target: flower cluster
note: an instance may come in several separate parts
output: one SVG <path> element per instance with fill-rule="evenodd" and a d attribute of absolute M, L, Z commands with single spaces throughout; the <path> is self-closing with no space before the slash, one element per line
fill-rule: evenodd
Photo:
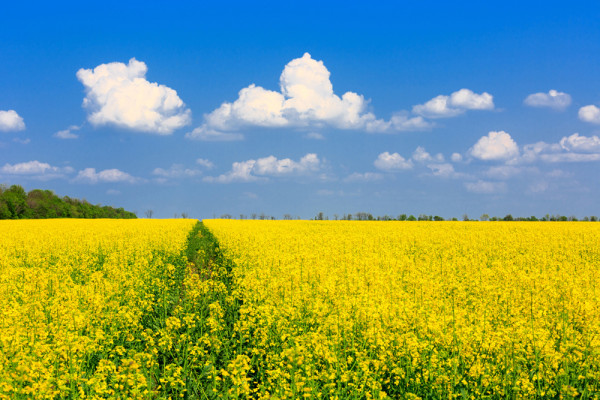
<path fill-rule="evenodd" d="M 234 271 L 235 289 L 242 302 L 234 330 L 241 353 L 226 372 L 232 394 L 258 398 L 516 398 L 598 398 L 600 377 L 600 227 L 578 223 L 495 223 L 459 222 L 437 223 L 314 221 L 249 221 L 211 220 L 203 222 L 215 235 L 225 253 L 236 265 Z"/>

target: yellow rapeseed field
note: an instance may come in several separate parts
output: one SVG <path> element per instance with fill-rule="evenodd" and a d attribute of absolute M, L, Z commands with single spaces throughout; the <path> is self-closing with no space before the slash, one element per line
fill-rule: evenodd
<path fill-rule="evenodd" d="M 0 398 L 154 398 L 169 385 L 177 384 L 177 366 L 161 358 L 169 346 L 171 328 L 164 315 L 178 300 L 171 296 L 180 285 L 186 265 L 184 251 L 187 236 L 196 221 L 190 220 L 55 220 L 0 221 Z"/>
<path fill-rule="evenodd" d="M 433 222 L 251 221 L 209 220 L 203 222 L 218 239 L 225 256 L 233 260 L 233 296 L 239 299 L 238 315 L 231 335 L 238 339 L 230 362 L 215 379 L 223 381 L 221 397 L 324 398 L 496 398 L 600 398 L 600 223 L 477 222 Z"/>
<path fill-rule="evenodd" d="M 600 399 L 600 301 L 596 293 L 600 278 L 600 223 L 471 222 L 205 221 L 206 228 L 193 220 L 174 220 L 48 220 L 0 221 L 0 399 L 61 398 L 159 399 L 314 398 L 335 399 L 390 398 L 411 399 L 531 399 Z"/>

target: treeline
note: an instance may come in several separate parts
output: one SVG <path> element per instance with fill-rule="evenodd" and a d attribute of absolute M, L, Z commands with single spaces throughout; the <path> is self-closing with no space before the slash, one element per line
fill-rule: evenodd
<path fill-rule="evenodd" d="M 321 211 L 311 220 L 336 220 L 359 221 L 459 221 L 457 217 L 446 219 L 436 215 L 419 214 L 418 216 L 403 214 L 394 217 L 389 215 L 379 216 L 375 216 L 370 213 L 363 212 L 344 214 L 340 215 L 334 214 L 332 219 Z M 510 213 L 503 217 L 491 217 L 487 214 L 483 214 L 477 219 L 472 219 L 465 213 L 460 220 L 465 221 L 587 221 L 596 222 L 600 219 L 596 216 L 587 216 L 580 219 L 574 216 L 553 215 L 547 214 L 543 217 L 539 218 L 535 216 L 525 217 L 513 217 Z M 254 214 L 248 215 L 240 214 L 238 219 L 278 220 L 275 216 L 263 214 Z M 291 214 L 285 214 L 282 220 L 302 219 L 298 216 L 293 218 Z M 236 219 L 230 214 L 224 214 L 219 217 L 222 219 Z"/>
<path fill-rule="evenodd" d="M 67 196 L 61 198 L 49 190 L 45 190 L 35 189 L 27 192 L 19 185 L 13 185 L 7 188 L 6 186 L 0 184 L 0 219 L 32 219 L 55 218 L 117 218 L 128 219 L 137 218 L 135 213 L 127 211 L 122 208 L 114 208 L 109 206 L 93 205 L 85 200 L 74 199 Z"/>

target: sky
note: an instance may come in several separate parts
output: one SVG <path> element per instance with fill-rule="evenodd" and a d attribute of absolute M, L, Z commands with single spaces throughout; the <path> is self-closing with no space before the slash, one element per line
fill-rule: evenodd
<path fill-rule="evenodd" d="M 106 1 L 101 4 L 81 2 L 15 2 L 3 4 L 0 16 L 0 184 L 52 190 L 56 193 L 137 212 L 141 218 L 151 209 L 155 218 L 170 218 L 183 213 L 195 218 L 260 214 L 311 218 L 321 212 L 330 217 L 365 211 L 377 215 L 423 214 L 447 217 L 480 216 L 600 215 L 600 3 L 595 1 L 565 2 L 376 2 L 283 2 L 175 3 Z"/>

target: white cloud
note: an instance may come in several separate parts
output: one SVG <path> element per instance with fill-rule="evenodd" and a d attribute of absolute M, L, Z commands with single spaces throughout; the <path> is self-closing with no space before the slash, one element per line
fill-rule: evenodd
<path fill-rule="evenodd" d="M 250 126 L 275 128 L 290 127 L 315 127 L 328 126 L 340 129 L 364 129 L 369 132 L 392 132 L 424 129 L 432 125 L 421 117 L 410 117 L 404 113 L 398 113 L 388 121 L 377 119 L 373 113 L 367 110 L 369 101 L 359 94 L 350 91 L 339 96 L 334 93 L 329 71 L 322 62 L 314 59 L 306 52 L 302 57 L 291 60 L 285 67 L 280 77 L 280 90 L 274 91 L 252 84 L 240 90 L 235 101 L 222 103 L 220 107 L 205 116 L 203 125 L 186 135 L 187 138 L 206 140 L 213 138 L 226 138 L 225 134 Z M 234 140 L 230 135 L 229 140 Z"/>
<path fill-rule="evenodd" d="M 244 140 L 244 135 L 237 133 L 229 133 L 220 131 L 210 128 L 205 124 L 204 124 L 199 127 L 185 134 L 185 138 L 194 140 L 207 141 L 235 141 Z"/>
<path fill-rule="evenodd" d="M 433 175 L 438 177 L 447 178 L 459 178 L 466 177 L 466 175 L 462 173 L 456 172 L 453 165 L 449 163 L 437 163 L 433 164 L 428 164 L 427 167 L 431 170 Z"/>
<path fill-rule="evenodd" d="M 218 183 L 247 182 L 252 182 L 260 180 L 265 178 L 259 178 L 251 174 L 256 161 L 257 160 L 250 160 L 242 162 L 234 162 L 232 166 L 232 170 L 227 173 L 220 175 L 216 177 L 206 177 L 203 179 L 205 182 Z"/>
<path fill-rule="evenodd" d="M 72 132 L 81 129 L 81 126 L 73 125 L 67 129 L 56 132 L 53 136 L 60 139 L 76 139 L 80 136 Z"/>
<path fill-rule="evenodd" d="M 381 170 L 389 171 L 398 170 L 405 170 L 410 169 L 414 166 L 411 160 L 407 160 L 403 157 L 397 153 L 390 154 L 389 152 L 385 152 L 380 154 L 374 163 L 375 167 Z"/>
<path fill-rule="evenodd" d="M 290 61 L 285 67 L 280 77 L 280 91 L 272 91 L 253 84 L 240 90 L 238 98 L 233 103 L 225 102 L 217 109 L 205 116 L 208 127 L 216 130 L 225 131 L 247 126 L 275 127 L 327 125 L 343 129 L 363 128 L 366 122 L 375 120 L 374 114 L 365 112 L 367 104 L 363 96 L 352 92 L 347 92 L 340 97 L 334 94 L 329 72 L 322 61 L 313 60 L 308 52 L 301 57 Z"/>
<path fill-rule="evenodd" d="M 25 129 L 25 124 L 23 118 L 19 116 L 17 112 L 13 110 L 8 110 L 6 111 L 0 110 L 0 131 L 19 131 Z"/>
<path fill-rule="evenodd" d="M 439 95 L 423 104 L 413 106 L 413 113 L 429 118 L 442 118 L 453 117 L 462 114 L 468 110 L 490 110 L 494 109 L 493 96 L 486 92 L 479 94 L 475 93 L 469 89 L 463 88 L 449 95 Z"/>
<path fill-rule="evenodd" d="M 589 105 L 583 107 L 579 109 L 578 115 L 580 120 L 596 124 L 600 124 L 600 108 L 594 105 Z"/>
<path fill-rule="evenodd" d="M 480 180 L 476 182 L 465 182 L 464 184 L 466 189 L 471 192 L 476 193 L 489 194 L 506 191 L 506 184 L 503 182 L 492 182 Z"/>
<path fill-rule="evenodd" d="M 483 160 L 504 160 L 516 157 L 519 155 L 519 149 L 516 143 L 509 134 L 503 131 L 490 131 L 487 136 L 481 137 L 478 141 L 470 150 L 470 154 L 474 157 Z"/>
<path fill-rule="evenodd" d="M 343 180 L 346 182 L 365 182 L 378 181 L 383 179 L 383 175 L 379 173 L 365 172 L 367 173 L 353 173 L 348 176 Z"/>
<path fill-rule="evenodd" d="M 567 137 L 562 138 L 559 143 L 562 148 L 568 151 L 577 152 L 595 152 L 600 153 L 600 137 L 594 135 L 590 137 L 580 136 L 577 132 Z"/>
<path fill-rule="evenodd" d="M 307 139 L 320 140 L 325 140 L 325 137 L 321 134 L 317 132 L 310 132 L 305 135 L 305 136 Z"/>
<path fill-rule="evenodd" d="M 457 152 L 453 153 L 452 152 L 451 159 L 454 162 L 459 162 L 463 160 L 463 156 L 459 153 L 455 153 Z"/>
<path fill-rule="evenodd" d="M 571 96 L 568 94 L 563 92 L 559 92 L 555 90 L 551 90 L 547 93 L 537 93 L 531 94 L 524 100 L 524 104 L 533 107 L 547 107 L 552 108 L 558 110 L 563 110 L 567 108 L 571 103 Z"/>
<path fill-rule="evenodd" d="M 117 183 L 121 182 L 126 183 L 136 183 L 139 179 L 134 177 L 127 173 L 116 169 L 108 169 L 97 172 L 95 168 L 86 168 L 78 172 L 78 174 L 73 181 L 78 182 L 89 183 L 93 184 L 98 183 Z"/>
<path fill-rule="evenodd" d="M 440 163 L 444 162 L 444 156 L 440 153 L 436 154 L 434 158 L 431 154 L 426 151 L 423 147 L 420 146 L 419 145 L 413 153 L 412 158 L 415 161 L 423 163 L 426 162 L 432 162 L 434 161 Z"/>
<path fill-rule="evenodd" d="M 0 170 L 0 174 L 9 175 L 14 175 L 39 179 L 52 179 L 65 177 L 65 175 L 73 172 L 72 167 L 58 167 L 35 160 L 34 161 L 12 164 L 5 164 Z"/>
<path fill-rule="evenodd" d="M 185 178 L 194 177 L 202 174 L 202 170 L 186 168 L 181 164 L 173 164 L 169 169 L 157 168 L 153 170 L 152 174 L 161 178 Z"/>
<path fill-rule="evenodd" d="M 109 124 L 138 131 L 167 135 L 190 123 L 190 112 L 178 96 L 176 91 L 166 86 L 145 80 L 147 67 L 145 63 L 132 58 L 127 65 L 123 63 L 117 62 L 102 64 L 92 69 L 80 69 L 77 73 L 77 77 L 86 88 L 86 96 L 83 102 L 83 107 L 89 110 L 88 121 L 97 126 Z"/>
<path fill-rule="evenodd" d="M 297 162 L 288 158 L 282 159 L 278 159 L 274 156 L 265 157 L 254 160 L 253 159 L 241 162 L 234 162 L 231 171 L 216 177 L 206 177 L 203 181 L 210 182 L 220 183 L 243 182 L 250 182 L 262 180 L 266 180 L 266 177 L 278 177 L 296 175 L 303 175 L 313 173 L 321 169 L 322 162 L 315 153 L 308 153 Z"/>
<path fill-rule="evenodd" d="M 551 143 L 539 142 L 523 146 L 523 153 L 521 157 L 510 162 L 512 163 L 531 163 L 539 160 L 550 163 L 567 162 L 583 162 L 600 161 L 600 137 L 596 136 L 586 137 L 575 133 L 571 135 L 563 137 L 558 143 Z"/>
<path fill-rule="evenodd" d="M 210 169 L 214 168 L 214 163 L 207 159 L 199 158 L 196 161 L 197 164 L 205 168 Z"/>

